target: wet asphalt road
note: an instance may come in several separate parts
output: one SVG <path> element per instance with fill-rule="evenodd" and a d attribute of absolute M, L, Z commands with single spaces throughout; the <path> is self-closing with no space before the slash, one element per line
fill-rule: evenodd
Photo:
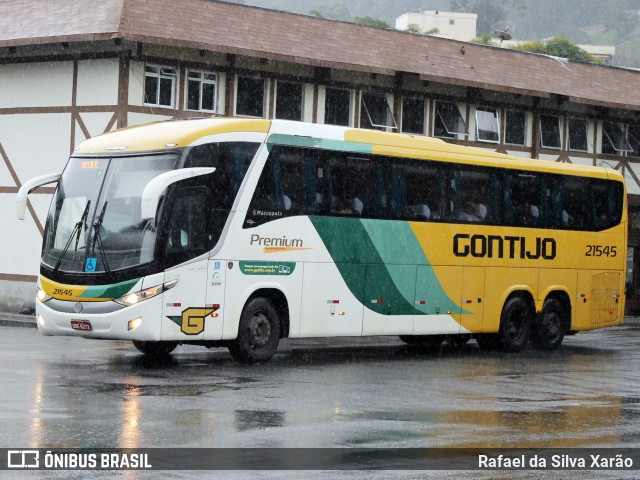
<path fill-rule="evenodd" d="M 461 350 L 445 345 L 435 354 L 404 345 L 396 338 L 284 340 L 271 363 L 249 366 L 235 363 L 224 349 L 208 350 L 202 347 L 180 346 L 167 361 L 150 361 L 138 353 L 130 343 L 40 336 L 35 329 L 0 327 L 0 447 L 34 447 L 553 447 L 640 447 L 640 323 L 567 337 L 560 350 L 546 355 L 531 349 L 517 355 L 481 351 L 473 340 Z M 368 472 L 327 472 L 313 476 L 308 472 L 262 472 L 249 478 L 389 478 L 460 477 L 454 472 Z M 157 474 L 129 472 L 29 472 L 37 478 L 160 478 Z M 563 472 L 518 472 L 521 478 L 622 478 L 625 472 Z M 245 478 L 242 472 L 174 472 L 173 478 Z M 517 472 L 497 472 L 486 478 L 513 478 Z M 466 478 L 479 478 L 481 472 L 467 472 Z M 5 472 L 3 478 L 28 478 Z"/>

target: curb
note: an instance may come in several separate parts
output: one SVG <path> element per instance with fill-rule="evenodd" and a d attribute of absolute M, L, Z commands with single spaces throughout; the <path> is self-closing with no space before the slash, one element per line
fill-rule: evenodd
<path fill-rule="evenodd" d="M 27 315 L 4 313 L 0 313 L 0 326 L 9 327 L 36 328 L 37 328 L 36 318 L 32 315 Z"/>

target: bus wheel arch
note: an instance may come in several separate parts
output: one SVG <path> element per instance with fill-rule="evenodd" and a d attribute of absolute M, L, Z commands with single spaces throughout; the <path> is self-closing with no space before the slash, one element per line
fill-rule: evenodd
<path fill-rule="evenodd" d="M 566 292 L 560 291 L 550 293 L 545 300 L 541 311 L 537 316 L 532 329 L 532 342 L 536 349 L 547 351 L 551 351 L 555 350 L 560 346 L 567 331 L 569 331 L 571 323 L 571 306 L 569 298 Z"/>
<path fill-rule="evenodd" d="M 244 363 L 256 363 L 269 361 L 277 349 L 280 338 L 288 335 L 289 319 L 288 303 L 283 293 L 276 289 L 261 289 L 252 294 L 245 303 L 239 321 L 237 337 L 229 346 L 229 350 L 233 358 Z"/>
<path fill-rule="evenodd" d="M 531 334 L 531 329 L 535 316 L 535 304 L 532 295 L 527 291 L 513 291 L 507 298 L 503 306 L 500 318 L 500 325 L 498 336 L 502 349 L 508 352 L 518 352 L 524 349 L 529 342 Z"/>

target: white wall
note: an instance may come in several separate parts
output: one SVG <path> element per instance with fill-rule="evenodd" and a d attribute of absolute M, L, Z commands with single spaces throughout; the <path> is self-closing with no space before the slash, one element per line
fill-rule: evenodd
<path fill-rule="evenodd" d="M 54 62 L 0 65 L 0 108 L 33 107 L 71 106 L 72 97 L 73 61 Z"/>
<path fill-rule="evenodd" d="M 99 60 L 84 60 L 78 62 L 77 104 L 78 105 L 117 105 L 118 97 L 119 59 L 101 59 Z"/>
<path fill-rule="evenodd" d="M 18 179 L 17 183 L 10 173 L 4 159 L 0 159 L 0 186 L 14 188 L 34 177 L 47 173 L 63 171 L 71 150 L 72 127 L 74 131 L 76 145 L 85 139 L 82 129 L 72 123 L 73 83 L 73 61 L 0 65 L 0 108 L 24 109 L 18 113 L 14 110 L 0 114 L 0 142 Z M 0 222 L 3 234 L 0 238 L 0 276 L 34 276 L 38 275 L 42 238 L 35 221 L 28 211 L 24 221 L 16 220 L 15 193 L 1 193 L 0 198 Z M 80 107 L 94 105 L 111 107 L 112 111 L 79 113 L 83 123 L 91 136 L 103 133 L 113 116 L 118 99 L 119 62 L 115 59 L 78 60 L 76 105 Z M 33 305 L 34 285 L 25 281 L 15 281 L 3 279 L 0 291 L 0 309 L 17 312 L 25 305 Z M 44 226 L 51 198 L 50 194 L 32 194 L 29 198 L 40 224 Z M 33 107 L 47 107 L 52 109 L 51 113 L 29 111 Z"/>

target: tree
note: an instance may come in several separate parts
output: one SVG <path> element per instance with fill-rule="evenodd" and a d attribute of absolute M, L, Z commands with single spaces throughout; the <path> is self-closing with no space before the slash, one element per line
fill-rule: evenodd
<path fill-rule="evenodd" d="M 350 11 L 343 3 L 335 2 L 337 3 L 324 4 L 309 12 L 310 15 L 320 18 L 324 18 L 328 19 L 344 21 L 352 21 L 352 16 Z"/>
<path fill-rule="evenodd" d="M 485 33 L 471 40 L 470 43 L 485 45 L 489 46 L 494 44 L 492 35 L 488 33 Z"/>
<path fill-rule="evenodd" d="M 602 63 L 597 59 L 573 42 L 563 37 L 559 36 L 547 41 L 532 41 L 510 47 L 509 48 L 516 50 L 549 55 L 558 57 L 567 58 L 574 61 L 592 63 Z"/>
<path fill-rule="evenodd" d="M 390 29 L 391 27 L 387 22 L 380 20 L 372 18 L 372 17 L 367 16 L 365 17 L 355 17 L 354 20 L 357 23 L 377 28 Z"/>
<path fill-rule="evenodd" d="M 418 24 L 412 23 L 413 24 L 409 24 L 406 31 L 410 33 L 419 34 L 423 33 L 422 32 L 420 27 Z"/>

